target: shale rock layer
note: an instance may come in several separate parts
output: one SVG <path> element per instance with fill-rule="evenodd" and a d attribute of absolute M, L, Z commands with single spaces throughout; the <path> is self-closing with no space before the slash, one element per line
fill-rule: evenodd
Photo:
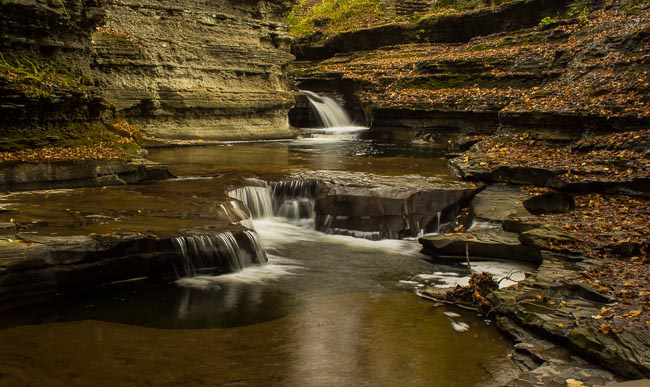
<path fill-rule="evenodd" d="M 289 88 L 282 70 L 293 57 L 288 51 L 291 40 L 282 21 L 287 8 L 281 1 L 263 1 L 231 2 L 226 0 L 192 2 L 129 0 L 125 1 L 109 1 L 106 6 L 107 22 L 92 35 L 96 73 L 104 96 L 116 109 L 149 135 L 160 139 L 221 140 L 276 138 L 292 136 L 288 126 L 287 113 L 293 102 L 293 94 Z"/>

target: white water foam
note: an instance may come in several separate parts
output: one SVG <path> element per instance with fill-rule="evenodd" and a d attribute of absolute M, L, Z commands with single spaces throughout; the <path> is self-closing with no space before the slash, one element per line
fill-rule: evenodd
<path fill-rule="evenodd" d="M 400 240 L 394 239 L 387 239 L 375 241 L 365 239 L 361 239 L 350 236 L 327 234 L 314 230 L 307 221 L 304 225 L 294 223 L 290 223 L 281 218 L 267 218 L 265 219 L 254 219 L 253 224 L 262 241 L 264 248 L 271 249 L 284 245 L 291 242 L 304 241 L 316 241 L 332 243 L 346 246 L 347 248 L 359 250 L 376 250 L 397 255 L 419 255 L 419 245 L 413 241 Z"/>
<path fill-rule="evenodd" d="M 499 282 L 499 287 L 503 288 L 514 285 L 525 278 L 525 273 L 535 270 L 534 264 L 508 261 L 481 261 L 479 262 L 471 262 L 472 272 L 477 273 L 486 272 L 492 274 L 495 280 Z M 409 280 L 415 281 L 419 284 L 431 285 L 437 288 L 445 289 L 460 286 L 467 286 L 470 278 L 469 271 L 463 273 L 453 272 L 439 272 L 418 274 Z"/>
<path fill-rule="evenodd" d="M 185 287 L 195 288 L 207 290 L 219 288 L 221 284 L 230 283 L 257 284 L 264 284 L 278 279 L 285 276 L 294 275 L 298 271 L 307 269 L 297 261 L 290 259 L 268 254 L 268 263 L 264 265 L 254 266 L 247 267 L 240 271 L 232 273 L 214 276 L 205 276 L 187 277 L 177 280 L 176 284 Z"/>

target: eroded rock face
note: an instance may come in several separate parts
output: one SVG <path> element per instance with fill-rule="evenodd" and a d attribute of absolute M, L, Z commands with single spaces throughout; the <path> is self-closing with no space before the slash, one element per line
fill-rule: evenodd
<path fill-rule="evenodd" d="M 458 136 L 494 133 L 499 129 L 520 133 L 527 132 L 552 141 L 572 141 L 597 133 L 642 129 L 648 126 L 646 61 L 648 42 L 648 7 L 644 5 L 632 10 L 635 5 L 624 1 L 611 8 L 594 3 L 589 10 L 589 21 L 582 23 L 578 17 L 567 15 L 567 2 L 533 1 L 515 1 L 499 7 L 462 15 L 441 16 L 422 20 L 417 24 L 387 25 L 373 29 L 345 32 L 319 45 L 295 46 L 298 58 L 319 62 L 297 62 L 294 68 L 298 77 L 315 79 L 332 74 L 340 74 L 340 81 L 353 83 L 371 127 L 369 133 L 382 138 L 425 140 L 443 145 Z M 553 21 L 548 26 L 538 25 L 543 18 Z M 518 175 L 520 171 L 499 171 L 504 175 Z"/>
<path fill-rule="evenodd" d="M 93 33 L 94 67 L 104 97 L 114 105 L 116 110 L 152 137 L 162 141 L 174 139 L 203 140 L 228 140 L 286 138 L 292 135 L 288 127 L 287 112 L 294 102 L 294 94 L 290 91 L 283 69 L 294 57 L 288 53 L 290 42 L 283 19 L 289 3 L 278 1 L 262 1 L 232 2 L 227 0 L 194 2 L 185 4 L 168 1 L 129 0 L 106 2 L 106 24 Z"/>

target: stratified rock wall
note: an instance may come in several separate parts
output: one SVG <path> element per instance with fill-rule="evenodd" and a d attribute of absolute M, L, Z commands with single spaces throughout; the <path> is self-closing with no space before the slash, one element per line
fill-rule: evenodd
<path fill-rule="evenodd" d="M 191 3 L 171 0 L 109 0 L 106 5 L 107 23 L 93 34 L 95 57 L 94 67 L 104 96 L 122 114 L 151 137 L 164 142 L 177 139 L 194 140 L 243 140 L 291 137 L 286 114 L 295 101 L 284 74 L 285 65 L 294 58 L 289 52 L 290 42 L 283 19 L 288 11 L 286 2 L 275 0 L 259 1 L 199 0 Z"/>
<path fill-rule="evenodd" d="M 91 0 L 63 0 L 55 1 L 33 0 L 5 0 L 0 6 L 0 151 L 13 150 L 29 147 L 45 146 L 69 135 L 70 130 L 83 131 L 84 126 L 98 120 L 105 107 L 91 86 L 93 82 L 90 69 L 90 34 L 103 19 L 104 15 L 101 1 Z"/>

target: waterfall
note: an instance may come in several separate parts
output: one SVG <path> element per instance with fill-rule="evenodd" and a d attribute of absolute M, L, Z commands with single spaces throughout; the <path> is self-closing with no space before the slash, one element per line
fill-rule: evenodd
<path fill-rule="evenodd" d="M 322 96 L 310 91 L 302 90 L 299 92 L 307 97 L 311 105 L 317 113 L 325 128 L 335 128 L 350 127 L 354 126 L 348 115 L 336 101 L 326 96 Z"/>
<path fill-rule="evenodd" d="M 239 271 L 246 267 L 267 262 L 267 257 L 259 242 L 257 234 L 253 231 L 245 230 L 236 235 L 231 232 L 176 237 L 172 240 L 181 256 L 181 268 L 176 267 L 177 277 L 192 277 L 200 275 L 211 275 Z"/>
<path fill-rule="evenodd" d="M 360 133 L 366 131 L 368 127 L 355 126 L 347 114 L 337 102 L 331 98 L 319 95 L 311 91 L 301 90 L 300 93 L 306 96 L 309 100 L 310 104 L 317 113 L 324 127 L 320 129 L 301 129 L 305 132 L 309 134 L 310 138 L 325 139 L 329 141 L 350 140 L 355 140 Z"/>
<path fill-rule="evenodd" d="M 310 219 L 314 218 L 314 202 L 316 197 L 320 192 L 323 184 L 316 180 L 291 180 L 287 181 L 270 182 L 269 186 L 261 187 L 248 186 L 236 189 L 229 192 L 229 196 L 237 199 L 245 203 L 250 210 L 251 216 L 256 219 L 266 218 L 274 216 L 281 217 L 293 220 L 306 219 Z"/>
<path fill-rule="evenodd" d="M 274 212 L 274 207 L 271 195 L 271 188 L 267 186 L 262 187 L 252 186 L 247 186 L 238 188 L 229 192 L 229 196 L 237 199 L 243 202 L 248 207 L 252 217 L 257 219 L 269 217 L 273 216 Z"/>
<path fill-rule="evenodd" d="M 321 191 L 322 185 L 318 180 L 294 180 L 292 181 L 281 181 L 271 183 L 273 199 L 274 215 L 292 220 L 305 219 L 314 219 L 314 209 L 315 199 Z"/>

